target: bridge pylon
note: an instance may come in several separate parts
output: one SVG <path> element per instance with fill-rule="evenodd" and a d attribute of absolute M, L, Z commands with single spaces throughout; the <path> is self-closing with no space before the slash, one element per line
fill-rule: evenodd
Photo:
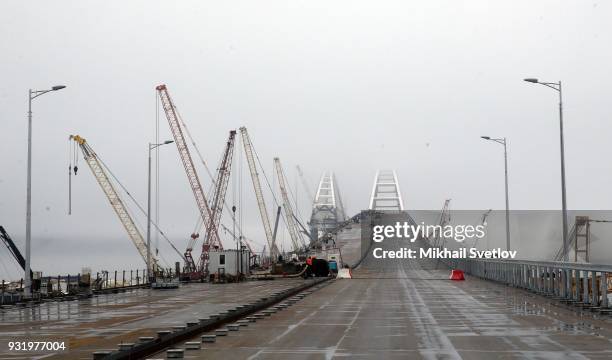
<path fill-rule="evenodd" d="M 331 172 L 324 172 L 319 182 L 313 204 L 312 213 L 310 221 L 310 233 L 314 240 L 320 239 L 323 234 L 336 228 L 339 223 L 343 222 L 346 218 L 341 198 L 334 174 Z"/>
<path fill-rule="evenodd" d="M 371 195 L 369 209 L 374 210 L 403 211 L 404 207 L 398 180 L 395 170 L 378 170 L 375 177 Z"/>

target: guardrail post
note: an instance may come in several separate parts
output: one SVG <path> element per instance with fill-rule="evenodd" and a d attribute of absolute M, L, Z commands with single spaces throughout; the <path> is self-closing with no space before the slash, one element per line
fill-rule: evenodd
<path fill-rule="evenodd" d="M 558 268 L 557 268 L 555 273 L 556 275 L 556 295 L 557 297 L 561 297 L 563 292 L 563 288 L 564 280 L 562 269 Z"/>
<path fill-rule="evenodd" d="M 591 303 L 595 306 L 597 306 L 599 302 L 599 297 L 598 293 L 597 280 L 596 271 L 592 271 L 591 274 Z"/>
<path fill-rule="evenodd" d="M 509 268 L 509 264 L 503 263 L 502 265 L 503 271 L 504 281 L 508 286 L 511 282 L 511 272 Z"/>
<path fill-rule="evenodd" d="M 588 271 L 582 271 L 583 276 L 582 280 L 583 286 L 583 296 L 582 301 L 583 299 L 583 303 L 588 304 L 589 302 L 589 296 L 588 277 Z"/>
<path fill-rule="evenodd" d="M 525 287 L 526 289 L 530 289 L 530 269 L 528 265 L 524 265 L 524 275 Z"/>
<path fill-rule="evenodd" d="M 557 271 L 554 267 L 550 267 L 549 270 L 548 274 L 550 283 L 550 294 L 551 296 L 555 296 L 557 292 L 556 285 L 557 287 Z"/>
<path fill-rule="evenodd" d="M 513 268 L 511 264 L 507 263 L 503 265 L 505 266 L 506 272 L 505 270 L 506 276 L 506 283 L 510 284 L 508 285 L 513 285 Z"/>
<path fill-rule="evenodd" d="M 549 267 L 548 269 L 549 283 L 549 295 L 553 295 L 554 297 L 555 291 L 555 282 L 556 278 L 555 274 L 555 270 L 553 267 Z"/>
<path fill-rule="evenodd" d="M 544 293 L 547 294 L 548 294 L 549 288 L 549 270 L 548 266 L 545 266 L 543 269 L 543 273 L 544 289 Z"/>
<path fill-rule="evenodd" d="M 563 282 L 562 281 L 562 276 L 561 269 L 559 268 L 555 268 L 555 273 L 554 271 L 555 276 L 554 281 L 555 279 L 555 297 L 557 297 L 561 296 L 561 290 Z"/>
<path fill-rule="evenodd" d="M 511 267 L 512 265 L 512 282 L 513 282 L 515 287 L 519 287 L 520 285 L 519 267 L 518 266 L 514 264 L 510 264 Z"/>
<path fill-rule="evenodd" d="M 549 290 L 549 294 L 554 296 L 555 292 L 555 285 L 556 279 L 555 268 L 553 267 L 549 267 L 549 284 L 550 282 Z"/>
<path fill-rule="evenodd" d="M 579 270 L 575 270 L 574 285 L 574 300 L 578 302 L 579 301 L 581 300 L 580 296 L 581 280 L 581 271 Z"/>
<path fill-rule="evenodd" d="M 601 300 L 601 307 L 603 308 L 607 308 L 608 306 L 608 299 L 607 295 L 608 291 L 607 280 L 607 273 L 603 271 L 600 275 L 600 286 L 602 299 Z"/>
<path fill-rule="evenodd" d="M 519 263 L 519 265 L 513 264 L 514 271 L 515 277 L 515 286 L 520 288 L 522 285 L 522 280 L 521 273 L 522 267 Z"/>
<path fill-rule="evenodd" d="M 551 267 L 550 270 L 549 277 L 550 275 L 550 280 L 551 284 L 550 293 L 552 296 L 556 296 L 556 289 L 558 277 L 556 271 L 558 270 L 554 267 Z"/>
<path fill-rule="evenodd" d="M 568 269 L 564 269 L 565 273 L 565 298 L 568 299 L 568 300 L 572 298 L 572 270 Z"/>

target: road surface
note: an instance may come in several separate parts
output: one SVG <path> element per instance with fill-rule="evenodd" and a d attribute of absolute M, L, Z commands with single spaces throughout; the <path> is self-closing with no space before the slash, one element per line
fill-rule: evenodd
<path fill-rule="evenodd" d="M 215 344 L 202 344 L 202 350 L 189 350 L 185 352 L 185 358 L 222 359 L 510 359 L 612 359 L 612 324 L 609 318 L 570 308 L 555 301 L 518 289 L 470 277 L 465 281 L 448 281 L 448 270 L 438 268 L 435 262 L 423 260 L 378 260 L 368 257 L 354 273 L 355 278 L 336 280 L 286 309 L 217 339 Z M 380 244 L 383 248 L 391 249 L 415 244 L 388 241 Z M 154 357 L 165 356 L 161 353 Z"/>

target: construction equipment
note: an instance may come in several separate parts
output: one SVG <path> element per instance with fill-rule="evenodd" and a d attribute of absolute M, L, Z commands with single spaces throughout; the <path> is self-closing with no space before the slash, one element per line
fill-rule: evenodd
<path fill-rule="evenodd" d="M 443 206 L 438 219 L 438 224 L 440 228 L 444 228 L 448 224 L 451 222 L 450 205 L 451 199 L 446 199 Z M 446 237 L 444 237 L 439 232 L 433 240 L 433 247 L 438 248 L 445 248 L 446 244 Z M 437 270 L 440 264 L 441 258 L 438 257 L 436 264 L 436 268 Z"/>
<path fill-rule="evenodd" d="M 294 214 L 294 219 L 297 224 L 301 229 L 301 233 L 307 236 L 310 242 L 310 245 L 313 245 L 316 241 L 316 240 L 313 235 L 309 232 L 299 219 Z"/>
<path fill-rule="evenodd" d="M 275 223 L 273 233 L 273 242 L 276 243 L 276 239 L 277 235 L 279 222 L 281 211 L 281 206 L 277 206 L 277 211 L 275 219 Z"/>
<path fill-rule="evenodd" d="M 303 173 L 299 165 L 296 165 L 296 168 L 302 184 L 310 201 L 314 201 L 314 197 L 306 181 Z"/>
<path fill-rule="evenodd" d="M 568 249 L 573 247 L 574 255 L 574 262 L 590 262 L 590 250 L 592 240 L 591 236 L 591 223 L 612 223 L 612 220 L 602 220 L 592 219 L 588 216 L 576 216 L 574 225 L 571 229 L 568 235 L 569 242 Z M 563 261 L 564 257 L 564 247 L 561 246 L 553 258 L 553 261 Z"/>
<path fill-rule="evenodd" d="M 78 135 L 70 135 L 69 139 L 75 141 L 81 150 L 85 160 L 110 203 L 129 236 L 142 258 L 147 264 L 147 251 L 148 247 L 144 241 L 142 236 L 126 207 L 113 185 L 97 155 L 84 138 Z M 156 272 L 158 268 L 158 260 L 153 253 L 150 253 L 151 262 L 149 271 Z"/>
<path fill-rule="evenodd" d="M 450 208 L 449 210 L 451 199 L 446 199 L 444 203 L 443 207 L 439 215 L 437 224 L 442 228 L 449 223 L 451 219 L 450 214 Z M 444 247 L 446 242 L 446 238 L 442 237 L 442 235 L 438 233 L 433 239 L 429 239 L 433 247 L 437 248 Z"/>
<path fill-rule="evenodd" d="M 220 224 L 221 228 L 229 233 L 233 238 L 237 238 L 240 240 L 241 244 L 244 244 L 247 248 L 251 254 L 252 257 L 257 255 L 256 254 L 253 250 L 251 245 L 250 244 L 251 240 L 243 236 L 238 235 L 233 232 L 235 231 L 233 231 L 223 224 Z"/>
<path fill-rule="evenodd" d="M 208 203 L 194 165 L 188 146 L 181 127 L 181 121 L 177 110 L 168 92 L 166 85 L 163 84 L 156 87 L 170 127 L 174 140 L 187 175 L 188 180 L 195 198 L 200 215 L 207 231 L 204 241 L 208 249 L 215 244 L 221 244 L 218 234 L 217 227 L 214 223 L 213 219 L 213 215 Z M 199 235 L 194 233 L 192 235 L 185 253 L 186 262 L 184 272 L 187 273 L 198 273 L 191 254 L 194 244 Z"/>
<path fill-rule="evenodd" d="M 241 126 L 240 131 L 243 145 L 250 172 L 258 206 L 264 228 L 269 250 L 270 258 L 274 263 L 278 256 L 279 252 L 274 239 L 265 203 L 254 156 L 254 150 L 246 128 Z"/>
<path fill-rule="evenodd" d="M 11 254 L 15 259 L 22 269 L 25 271 L 25 260 L 20 251 L 12 239 L 5 230 L 3 226 L 0 226 L 0 238 L 8 249 Z M 32 279 L 33 272 L 31 271 L 31 277 Z"/>
<path fill-rule="evenodd" d="M 214 243 L 210 243 L 209 239 L 214 239 L 221 220 L 228 185 L 230 177 L 235 139 L 236 131 L 232 129 L 229 133 L 229 137 L 226 143 L 226 147 L 217 170 L 218 174 L 215 183 L 215 189 L 213 195 L 211 207 L 211 221 L 207 224 L 204 242 L 202 246 L 202 251 L 198 268 L 199 272 L 208 275 L 209 253 L 211 246 L 218 246 L 221 250 L 223 247 L 220 242 Z"/>
<path fill-rule="evenodd" d="M 299 230 L 295 220 L 293 209 L 288 194 L 285 181 L 286 179 L 279 158 L 275 156 L 274 161 L 278 182 L 282 197 L 286 223 L 292 242 L 294 252 L 298 252 L 306 247 L 302 234 Z"/>

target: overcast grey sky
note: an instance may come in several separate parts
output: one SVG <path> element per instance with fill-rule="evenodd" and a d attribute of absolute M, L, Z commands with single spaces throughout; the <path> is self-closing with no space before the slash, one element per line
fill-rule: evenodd
<path fill-rule="evenodd" d="M 3 1 L 0 5 L 0 51 L 2 55 L 0 98 L 0 221 L 21 246 L 25 231 L 27 88 L 42 89 L 58 83 L 69 87 L 34 100 L 33 267 L 47 271 L 78 271 L 81 266 L 133 267 L 141 261 L 83 161 L 73 186 L 73 216 L 67 216 L 67 136 L 72 133 L 83 135 L 143 205 L 146 200 L 146 146 L 154 137 L 156 107 L 154 86 L 165 82 L 209 165 L 216 166 L 229 129 L 246 126 L 270 177 L 273 157 L 280 156 L 291 184 L 295 188 L 295 165 L 300 164 L 313 188 L 322 171 L 335 170 L 350 215 L 366 207 L 375 170 L 390 167 L 398 171 L 406 208 L 439 209 L 449 197 L 455 209 L 503 208 L 503 147 L 480 140 L 478 136 L 509 137 L 510 204 L 513 209 L 558 209 L 560 202 L 557 94 L 551 89 L 521 81 L 525 76 L 564 82 L 568 205 L 575 209 L 608 209 L 612 193 L 609 88 L 612 59 L 612 3 L 587 1 L 256 1 L 211 2 L 112 1 L 94 2 Z M 181 250 L 192 231 L 198 213 L 175 147 L 161 149 L 161 225 Z M 264 236 L 243 162 L 243 212 L 247 236 L 263 244 Z M 171 138 L 167 124 L 162 116 L 162 138 Z M 310 212 L 303 197 L 301 213 Z"/>

